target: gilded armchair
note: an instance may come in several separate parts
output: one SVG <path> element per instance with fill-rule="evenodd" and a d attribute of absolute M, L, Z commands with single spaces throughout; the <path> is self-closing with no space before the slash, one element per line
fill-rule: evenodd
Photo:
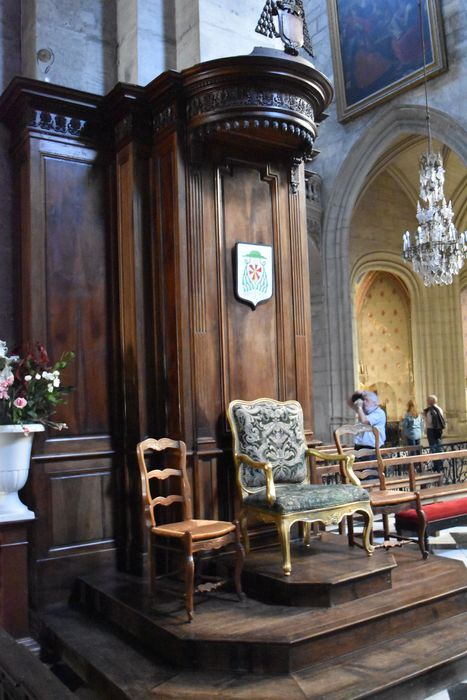
<path fill-rule="evenodd" d="M 227 414 L 232 433 L 237 488 L 241 503 L 240 521 L 246 552 L 250 551 L 246 518 L 250 513 L 265 522 L 271 522 L 276 525 L 282 550 L 284 575 L 291 575 L 290 528 L 296 522 L 305 522 L 304 533 L 305 544 L 310 545 L 310 523 L 337 524 L 346 516 L 356 513 L 364 515 L 363 545 L 368 555 L 372 555 L 373 547 L 370 542 L 373 519 L 368 493 L 358 485 L 352 471 L 353 456 L 324 453 L 307 447 L 304 436 L 302 408 L 298 402 L 293 400 L 282 402 L 267 397 L 252 401 L 234 400 L 229 405 Z M 310 472 L 309 459 L 312 455 L 326 461 L 339 462 L 343 479 L 352 483 L 328 485 L 310 484 Z"/>

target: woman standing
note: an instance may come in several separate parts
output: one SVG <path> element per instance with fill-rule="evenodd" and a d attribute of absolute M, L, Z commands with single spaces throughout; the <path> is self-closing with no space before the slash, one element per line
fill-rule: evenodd
<path fill-rule="evenodd" d="M 416 404 L 413 400 L 409 400 L 407 407 L 407 411 L 402 421 L 402 428 L 405 440 L 407 445 L 420 445 L 421 435 L 422 437 L 423 419 L 417 408 Z"/>

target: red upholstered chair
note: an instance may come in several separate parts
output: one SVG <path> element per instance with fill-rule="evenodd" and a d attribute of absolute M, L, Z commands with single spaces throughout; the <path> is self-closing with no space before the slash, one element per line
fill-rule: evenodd
<path fill-rule="evenodd" d="M 156 570 L 153 546 L 181 552 L 184 556 L 185 568 L 185 605 L 190 623 L 193 618 L 194 568 L 193 553 L 220 548 L 230 545 L 234 546 L 236 554 L 236 561 L 234 577 L 236 591 L 240 599 L 242 598 L 241 583 L 241 574 L 244 558 L 244 552 L 240 539 L 240 530 L 238 522 L 192 519 L 192 509 L 191 492 L 186 470 L 186 446 L 184 442 L 163 438 L 158 440 L 149 438 L 137 444 L 137 455 L 141 478 L 144 510 L 150 535 L 149 542 L 149 551 L 151 586 L 152 594 L 156 593 Z M 168 507 L 178 503 L 182 507 L 182 520 L 166 523 L 157 523 L 156 507 Z M 157 481 L 169 479 L 178 481 L 179 485 L 176 494 L 152 496 L 151 485 Z M 147 460 L 150 454 L 155 452 L 168 452 L 175 465 L 163 469 L 153 468 L 148 469 Z"/>

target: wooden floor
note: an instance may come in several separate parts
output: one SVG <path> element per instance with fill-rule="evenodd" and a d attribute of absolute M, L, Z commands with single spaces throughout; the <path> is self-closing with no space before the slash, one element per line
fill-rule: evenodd
<path fill-rule="evenodd" d="M 174 698 L 239 700 L 243 698 L 264 699 L 355 700 L 359 698 L 397 698 L 424 700 L 431 693 L 467 676 L 467 570 L 462 562 L 434 556 L 423 562 L 415 545 L 389 553 L 379 550 L 371 562 L 374 570 L 389 566 L 392 587 L 327 608 L 270 605 L 249 597 L 239 603 L 234 594 L 220 591 L 196 598 L 195 621 L 188 625 L 179 599 L 165 594 L 155 606 L 148 596 L 144 581 L 126 575 L 94 576 L 81 581 L 80 593 L 81 609 L 52 611 L 43 617 L 45 645 L 85 676 L 91 687 L 100 689 L 103 698 L 159 699 Z M 341 546 L 344 559 L 349 548 L 333 539 L 328 546 L 335 553 Z M 314 573 L 320 564 L 316 548 L 311 558 Z M 366 566 L 366 554 L 358 552 Z M 249 566 L 255 564 L 250 554 Z"/>

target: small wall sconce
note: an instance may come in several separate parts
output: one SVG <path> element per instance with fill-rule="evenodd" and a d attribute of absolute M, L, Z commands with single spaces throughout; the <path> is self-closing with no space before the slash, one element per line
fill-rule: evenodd
<path fill-rule="evenodd" d="M 55 58 L 54 53 L 51 48 L 40 48 L 36 53 L 36 62 L 45 82 L 49 82 L 48 74 L 54 62 Z"/>

